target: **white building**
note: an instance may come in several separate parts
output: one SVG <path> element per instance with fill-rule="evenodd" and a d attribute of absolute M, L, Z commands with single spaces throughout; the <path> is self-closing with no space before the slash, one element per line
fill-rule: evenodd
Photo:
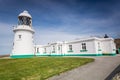
<path fill-rule="evenodd" d="M 32 27 L 32 18 L 30 14 L 26 11 L 23 11 L 23 12 L 19 14 L 18 19 L 18 24 L 15 28 L 14 26 L 13 33 L 14 31 L 14 36 L 13 49 L 11 54 L 9 55 L 12 57 L 27 57 L 25 56 L 29 57 L 34 56 L 34 50 L 33 37 L 34 31 Z"/>
<path fill-rule="evenodd" d="M 13 58 L 29 57 L 36 56 L 100 56 L 104 54 L 109 55 L 115 55 L 116 53 L 115 49 L 116 51 L 114 40 L 111 38 L 101 38 L 93 37 L 87 38 L 76 40 L 70 41 L 66 41 L 60 42 L 50 43 L 46 45 L 34 45 L 33 40 L 34 31 L 32 27 L 32 18 L 30 14 L 26 11 L 23 11 L 23 12 L 19 14 L 18 19 L 18 25 L 13 29 L 14 35 L 14 39 L 12 53 L 9 55 Z"/>
<path fill-rule="evenodd" d="M 66 41 L 62 42 L 50 43 L 46 45 L 35 45 L 36 50 L 35 51 L 37 56 L 43 56 L 50 55 L 59 56 L 57 55 L 62 56 L 94 56 L 109 55 L 115 55 L 116 53 L 115 49 L 116 51 L 114 40 L 111 38 L 105 38 L 89 37 L 91 38 L 87 38 L 71 41 Z"/>

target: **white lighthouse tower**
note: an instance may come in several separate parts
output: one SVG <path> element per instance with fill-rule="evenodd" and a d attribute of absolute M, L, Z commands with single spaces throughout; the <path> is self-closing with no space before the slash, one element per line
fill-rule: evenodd
<path fill-rule="evenodd" d="M 29 15 L 28 11 L 24 10 L 26 11 L 23 11 L 23 12 L 19 14 L 18 19 L 18 24 L 15 28 L 14 26 L 13 33 L 14 31 L 14 36 L 13 49 L 11 54 L 9 55 L 13 58 L 19 58 L 30 57 L 34 56 L 34 50 L 33 37 L 34 31 L 32 27 L 32 18 L 30 14 Z"/>

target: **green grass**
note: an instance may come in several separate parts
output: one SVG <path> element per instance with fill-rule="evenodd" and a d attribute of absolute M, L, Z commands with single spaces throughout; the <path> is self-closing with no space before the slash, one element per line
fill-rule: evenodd
<path fill-rule="evenodd" d="M 88 63 L 94 61 L 94 59 L 86 58 L 78 58 L 68 57 L 70 58 L 66 57 L 36 57 L 38 58 L 33 58 L 17 59 L 0 59 L 0 79 L 5 80 L 44 80 L 54 75 L 58 75 L 63 72 L 67 71 L 80 66 Z"/>

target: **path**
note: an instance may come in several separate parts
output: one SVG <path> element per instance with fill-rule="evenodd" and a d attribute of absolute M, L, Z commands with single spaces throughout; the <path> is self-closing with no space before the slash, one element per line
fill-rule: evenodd
<path fill-rule="evenodd" d="M 95 59 L 95 62 L 93 62 L 78 68 L 72 70 L 64 73 L 62 73 L 58 76 L 54 76 L 48 79 L 49 80 L 103 80 L 117 67 L 120 63 L 120 55 L 116 55 L 118 56 L 109 56 L 95 57 L 91 57 Z"/>

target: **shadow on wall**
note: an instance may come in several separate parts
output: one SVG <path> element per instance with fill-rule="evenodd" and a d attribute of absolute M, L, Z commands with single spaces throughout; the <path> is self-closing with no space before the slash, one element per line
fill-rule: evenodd
<path fill-rule="evenodd" d="M 116 53 L 119 54 L 120 54 L 120 38 L 116 39 L 114 41 L 116 45 Z"/>

